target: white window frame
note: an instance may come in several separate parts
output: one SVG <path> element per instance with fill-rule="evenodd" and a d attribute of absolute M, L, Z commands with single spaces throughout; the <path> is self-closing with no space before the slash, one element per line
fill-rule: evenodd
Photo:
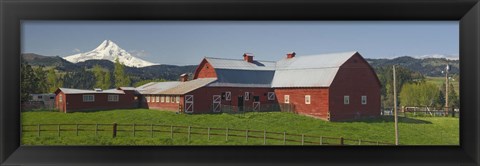
<path fill-rule="evenodd" d="M 165 101 L 165 96 L 162 95 L 161 98 L 161 103 L 164 103 Z"/>
<path fill-rule="evenodd" d="M 349 101 L 349 97 L 350 96 L 346 95 L 344 97 L 344 105 L 348 105 L 350 102 L 349 103 L 350 99 Z"/>
<path fill-rule="evenodd" d="M 284 95 L 284 103 L 290 103 L 289 96 L 290 95 Z"/>
<path fill-rule="evenodd" d="M 63 102 L 63 95 L 61 94 L 59 94 L 59 102 Z"/>
<path fill-rule="evenodd" d="M 249 100 L 250 92 L 245 92 L 244 100 L 247 101 Z"/>
<path fill-rule="evenodd" d="M 149 103 L 151 100 L 149 95 L 146 96 L 147 103 Z"/>
<path fill-rule="evenodd" d="M 160 96 L 158 95 L 156 96 L 155 97 L 157 104 L 160 100 Z"/>
<path fill-rule="evenodd" d="M 108 102 L 118 102 L 119 100 L 119 95 L 108 95 Z"/>
<path fill-rule="evenodd" d="M 166 103 L 170 103 L 170 96 L 166 96 Z"/>
<path fill-rule="evenodd" d="M 180 101 L 180 96 L 176 96 L 176 103 L 179 103 Z"/>
<path fill-rule="evenodd" d="M 82 98 L 83 98 L 83 102 L 94 102 L 95 100 L 95 96 L 93 95 L 83 95 Z M 88 98 L 85 97 L 91 97 L 91 100 Z"/>
<path fill-rule="evenodd" d="M 273 92 L 268 92 L 267 95 L 268 100 L 275 100 L 275 93 Z"/>
<path fill-rule="evenodd" d="M 228 91 L 226 92 L 225 93 L 225 100 L 227 101 L 231 101 L 231 93 L 232 92 Z"/>
<path fill-rule="evenodd" d="M 176 99 L 175 96 L 171 96 L 171 101 L 172 103 L 176 103 Z"/>
<path fill-rule="evenodd" d="M 311 104 L 311 95 L 305 95 L 305 104 Z"/>
<path fill-rule="evenodd" d="M 361 99 L 362 105 L 366 105 L 367 103 L 367 97 L 368 96 L 365 95 L 361 96 Z"/>

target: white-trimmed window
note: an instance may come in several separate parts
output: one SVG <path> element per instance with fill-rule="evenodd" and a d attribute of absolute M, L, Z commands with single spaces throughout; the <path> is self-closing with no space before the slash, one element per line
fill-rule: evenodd
<path fill-rule="evenodd" d="M 362 105 L 368 104 L 367 103 L 367 96 L 361 96 L 361 101 Z"/>
<path fill-rule="evenodd" d="M 83 102 L 94 102 L 95 101 L 94 96 L 95 95 L 83 95 Z"/>
<path fill-rule="evenodd" d="M 170 103 L 170 96 L 166 96 L 166 103 Z"/>
<path fill-rule="evenodd" d="M 344 104 L 349 104 L 349 96 L 344 96 Z"/>
<path fill-rule="evenodd" d="M 161 102 L 164 103 L 165 101 L 165 96 L 161 96 Z"/>
<path fill-rule="evenodd" d="M 63 98 L 62 94 L 59 94 L 59 102 L 62 102 L 63 100 Z"/>
<path fill-rule="evenodd" d="M 179 103 L 180 101 L 180 96 L 176 96 L 176 103 Z"/>
<path fill-rule="evenodd" d="M 249 92 L 245 92 L 245 97 L 244 98 L 247 102 L 249 99 L 250 93 Z"/>
<path fill-rule="evenodd" d="M 290 95 L 284 95 L 284 103 L 290 103 L 289 96 Z"/>
<path fill-rule="evenodd" d="M 146 96 L 147 103 L 148 102 L 150 102 L 150 96 Z"/>
<path fill-rule="evenodd" d="M 175 96 L 171 96 L 171 99 L 172 103 L 176 103 L 176 99 Z"/>
<path fill-rule="evenodd" d="M 268 100 L 275 100 L 275 93 L 273 92 L 268 92 L 267 95 Z"/>
<path fill-rule="evenodd" d="M 160 96 L 157 95 L 156 98 L 156 102 L 159 102 L 160 100 Z"/>
<path fill-rule="evenodd" d="M 118 102 L 119 100 L 119 95 L 108 95 L 108 101 L 111 102 Z"/>
<path fill-rule="evenodd" d="M 226 92 L 225 93 L 225 100 L 227 101 L 231 101 L 231 93 L 232 92 L 228 91 Z"/>
<path fill-rule="evenodd" d="M 305 95 L 305 104 L 310 104 L 311 102 L 311 96 L 309 95 Z"/>

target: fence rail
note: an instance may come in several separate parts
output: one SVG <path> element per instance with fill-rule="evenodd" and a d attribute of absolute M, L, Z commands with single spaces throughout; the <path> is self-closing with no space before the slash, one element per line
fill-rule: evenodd
<path fill-rule="evenodd" d="M 156 124 L 119 124 L 115 123 L 111 124 L 98 124 L 28 124 L 22 125 L 22 132 L 35 132 L 38 137 L 47 132 L 50 134 L 54 133 L 60 137 L 63 133 L 68 132 L 75 133 L 76 137 L 81 132 L 87 132 L 94 133 L 96 137 L 101 132 L 110 132 L 113 138 L 119 137 L 118 133 L 130 133 L 129 136 L 138 137 L 140 133 L 147 134 L 151 137 L 155 137 L 155 133 L 164 133 L 169 134 L 170 138 L 173 139 L 175 135 L 182 134 L 183 136 L 187 135 L 188 141 L 191 141 L 193 135 L 201 135 L 206 136 L 209 141 L 212 136 L 221 137 L 225 137 L 225 141 L 227 141 L 231 138 L 244 138 L 247 143 L 251 139 L 263 139 L 264 146 L 270 140 L 281 141 L 283 145 L 290 143 L 299 143 L 302 145 L 393 145 L 393 143 L 367 140 L 347 139 L 340 137 L 321 136 L 301 134 L 282 132 L 274 132 L 263 130 L 240 129 L 207 127 L 174 125 Z"/>

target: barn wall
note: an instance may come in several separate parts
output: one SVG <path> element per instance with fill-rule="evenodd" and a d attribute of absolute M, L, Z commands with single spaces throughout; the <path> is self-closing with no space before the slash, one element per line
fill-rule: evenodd
<path fill-rule="evenodd" d="M 180 96 L 180 100 L 178 103 L 174 102 L 171 101 L 167 103 L 166 101 L 166 97 L 175 97 L 180 95 L 145 95 L 142 97 L 144 105 L 143 106 L 144 108 L 160 110 L 175 111 L 175 112 L 180 110 L 180 106 L 184 105 L 183 104 L 183 98 L 184 97 Z M 150 102 L 147 102 L 146 97 L 149 96 L 154 99 L 155 99 L 154 101 L 150 100 Z M 164 96 L 165 98 L 164 102 L 161 102 L 161 97 Z M 156 102 L 156 96 L 158 96 L 160 97 L 158 102 Z"/>
<path fill-rule="evenodd" d="M 217 76 L 215 70 L 211 64 L 207 61 L 204 59 L 200 64 L 196 70 L 194 77 L 194 79 L 199 78 L 216 78 Z"/>
<path fill-rule="evenodd" d="M 381 95 L 380 93 L 381 87 L 377 77 L 374 71 L 364 59 L 358 55 L 355 55 L 341 66 L 330 87 L 330 121 L 336 121 L 347 120 L 365 117 L 371 117 L 380 116 L 381 106 Z M 367 104 L 365 105 L 361 104 L 361 95 L 367 95 Z M 344 102 L 344 95 L 348 95 L 350 99 L 350 103 L 346 105 Z"/>
<path fill-rule="evenodd" d="M 101 110 L 112 109 L 121 109 L 138 108 L 138 106 L 135 102 L 135 95 L 132 93 L 127 93 L 125 94 L 118 94 L 119 96 L 119 101 L 117 102 L 109 102 L 108 99 L 108 95 L 110 94 L 90 94 L 95 96 L 95 101 L 93 102 L 83 102 L 83 95 L 91 95 L 89 94 L 68 94 L 65 96 L 66 112 L 83 111 Z"/>
<path fill-rule="evenodd" d="M 55 108 L 59 110 L 61 112 L 65 112 L 66 104 L 66 95 L 62 92 L 60 91 L 56 94 L 55 99 Z M 58 94 L 61 94 L 62 102 L 60 102 L 60 95 Z"/>
<path fill-rule="evenodd" d="M 284 96 L 289 94 L 290 104 L 293 104 L 297 113 L 312 116 L 326 120 L 328 118 L 329 100 L 329 88 L 276 88 L 275 92 L 278 103 L 284 103 L 285 99 Z M 310 104 L 305 104 L 305 95 L 311 95 L 311 100 Z"/>
<path fill-rule="evenodd" d="M 222 95 L 223 92 L 230 91 L 231 93 L 231 101 L 228 101 L 222 97 L 221 104 L 222 105 L 238 106 L 238 96 L 244 96 L 246 91 L 251 93 L 250 99 L 247 101 L 243 100 L 245 106 L 253 106 L 253 96 L 259 96 L 260 105 L 265 104 L 272 104 L 277 102 L 274 100 L 268 100 L 267 95 L 268 92 L 273 92 L 273 88 L 250 88 L 228 87 L 202 87 L 185 95 L 194 95 L 194 114 L 199 113 L 213 113 L 212 109 L 213 101 L 213 95 Z"/>

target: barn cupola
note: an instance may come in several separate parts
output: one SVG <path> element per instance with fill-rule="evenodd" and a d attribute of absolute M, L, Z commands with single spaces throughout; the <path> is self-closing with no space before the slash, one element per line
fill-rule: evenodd
<path fill-rule="evenodd" d="M 180 80 L 181 82 L 185 82 L 188 81 L 189 74 L 188 73 L 184 73 L 180 75 Z"/>
<path fill-rule="evenodd" d="M 289 52 L 291 53 L 287 53 L 287 59 L 290 59 L 295 57 L 296 53 L 294 52 Z"/>
<path fill-rule="evenodd" d="M 244 60 L 245 61 L 251 63 L 253 62 L 253 55 L 250 53 L 245 53 L 243 54 Z"/>

